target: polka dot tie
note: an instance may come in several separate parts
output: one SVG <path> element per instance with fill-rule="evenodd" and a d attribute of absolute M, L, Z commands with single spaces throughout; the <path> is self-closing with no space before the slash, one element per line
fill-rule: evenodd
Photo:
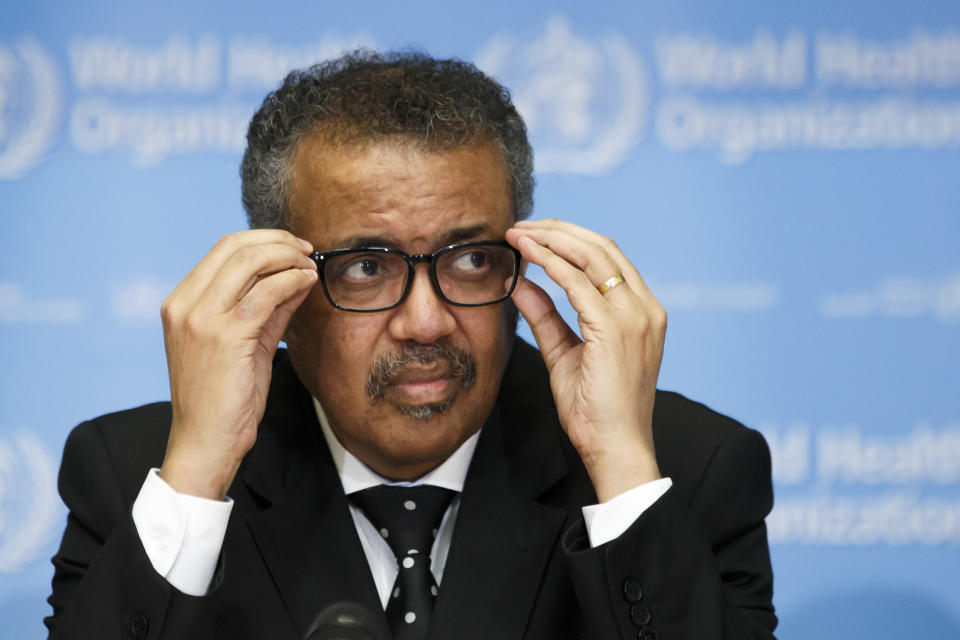
<path fill-rule="evenodd" d="M 455 492 L 432 486 L 404 487 L 378 486 L 351 494 L 350 499 L 361 509 L 387 542 L 398 560 L 398 575 L 388 601 L 386 616 L 394 640 L 425 639 L 438 587 L 430 568 L 430 553 L 443 516 Z"/>

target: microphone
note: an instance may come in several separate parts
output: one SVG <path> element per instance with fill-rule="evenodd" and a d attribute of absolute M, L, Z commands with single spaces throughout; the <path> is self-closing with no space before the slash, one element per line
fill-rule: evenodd
<path fill-rule="evenodd" d="M 330 605 L 320 613 L 308 630 L 304 640 L 389 640 L 384 636 L 378 634 L 372 613 L 358 603 L 345 601 Z"/>

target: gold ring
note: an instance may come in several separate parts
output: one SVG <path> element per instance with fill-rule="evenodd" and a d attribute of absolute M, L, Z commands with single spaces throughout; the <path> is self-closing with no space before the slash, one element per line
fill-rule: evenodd
<path fill-rule="evenodd" d="M 602 295 L 617 286 L 625 282 L 622 272 L 616 275 L 611 277 L 597 287 L 598 291 Z"/>

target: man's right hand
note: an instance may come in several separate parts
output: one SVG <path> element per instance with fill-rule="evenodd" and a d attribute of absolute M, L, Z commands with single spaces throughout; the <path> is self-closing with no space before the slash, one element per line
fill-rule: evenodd
<path fill-rule="evenodd" d="M 318 276 L 310 244 L 281 229 L 243 231 L 223 237 L 165 300 L 161 310 L 170 382 L 173 419 L 167 449 L 160 475 L 176 492 L 213 499 L 223 499 L 244 457 L 255 442 L 258 425 L 263 415 L 271 377 L 272 359 L 291 316 L 316 283 Z"/>

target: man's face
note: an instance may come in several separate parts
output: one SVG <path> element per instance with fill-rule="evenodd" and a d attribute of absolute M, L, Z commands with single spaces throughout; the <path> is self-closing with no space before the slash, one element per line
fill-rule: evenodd
<path fill-rule="evenodd" d="M 306 387 L 320 401 L 340 442 L 380 475 L 397 479 L 417 478 L 438 465 L 481 426 L 493 407 L 512 342 L 516 316 L 509 302 L 473 308 L 450 306 L 439 299 L 430 282 L 427 265 L 419 264 L 407 300 L 393 309 L 368 314 L 336 310 L 326 299 L 319 283 L 295 314 L 285 335 L 294 367 Z M 393 248 L 411 254 L 430 253 L 453 243 L 501 239 L 513 222 L 512 198 L 502 156 L 492 143 L 435 152 L 422 152 L 398 142 L 330 146 L 319 134 L 304 139 L 291 161 L 291 231 L 311 242 L 317 250 L 370 246 Z M 444 352 L 459 351 L 475 364 L 475 380 L 457 374 L 457 365 Z M 398 355 L 402 364 L 383 375 L 383 366 Z M 367 388 L 372 373 L 379 389 Z M 448 403 L 445 412 L 433 410 Z"/>

